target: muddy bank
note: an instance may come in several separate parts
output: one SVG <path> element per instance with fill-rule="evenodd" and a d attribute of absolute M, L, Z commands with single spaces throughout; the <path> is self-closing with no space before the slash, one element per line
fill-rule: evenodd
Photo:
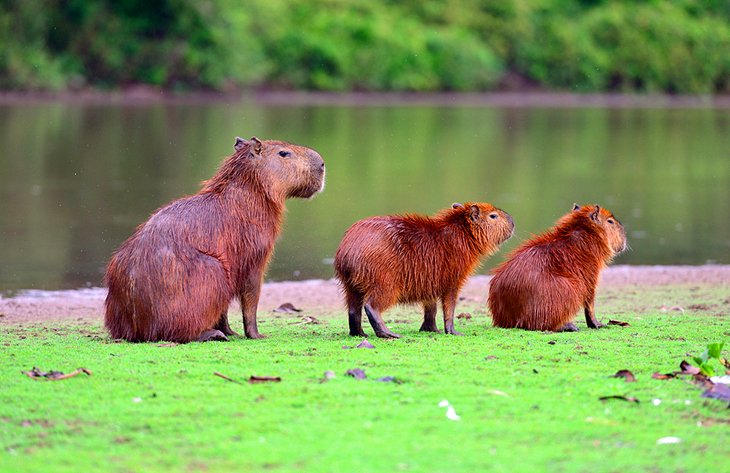
<path fill-rule="evenodd" d="M 62 320 L 102 321 L 103 315 L 103 303 L 106 291 L 103 287 L 68 291 L 23 291 L 12 297 L 0 297 L 0 324 Z M 730 265 L 705 265 L 701 266 L 615 266 L 605 269 L 599 289 L 599 297 L 602 290 L 626 286 L 630 286 L 635 290 L 642 287 L 678 285 L 713 286 L 727 287 L 730 296 Z M 289 302 L 309 312 L 338 310 L 344 307 L 336 280 L 310 280 L 298 282 L 272 282 L 264 284 L 258 314 L 263 317 L 284 302 Z M 478 275 L 471 278 L 462 292 L 461 297 L 473 302 L 484 303 L 490 277 Z M 231 312 L 239 311 L 238 304 L 232 304 Z"/>

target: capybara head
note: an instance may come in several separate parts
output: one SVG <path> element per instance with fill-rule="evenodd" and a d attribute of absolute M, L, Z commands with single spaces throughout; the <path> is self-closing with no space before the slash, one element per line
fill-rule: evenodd
<path fill-rule="evenodd" d="M 244 168 L 255 171 L 261 183 L 267 186 L 277 194 L 287 197 L 308 198 L 323 190 L 325 181 L 325 166 L 323 158 L 313 149 L 280 141 L 268 140 L 263 141 L 253 136 L 249 141 L 236 136 L 233 161 L 246 162 Z"/>
<path fill-rule="evenodd" d="M 627 241 L 624 227 L 618 219 L 608 210 L 597 205 L 586 205 L 582 206 L 574 204 L 572 213 L 584 218 L 597 228 L 604 234 L 607 242 L 614 256 L 622 252 L 627 249 Z"/>
<path fill-rule="evenodd" d="M 467 202 L 463 204 L 459 203 L 452 204 L 452 208 L 446 211 L 455 215 L 462 219 L 471 233 L 483 248 L 485 253 L 490 253 L 496 250 L 497 247 L 512 236 L 514 232 L 514 222 L 512 216 L 488 203 L 477 203 Z"/>

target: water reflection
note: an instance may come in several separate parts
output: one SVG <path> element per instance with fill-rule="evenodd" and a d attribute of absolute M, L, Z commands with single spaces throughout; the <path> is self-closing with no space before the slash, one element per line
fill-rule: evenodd
<path fill-rule="evenodd" d="M 213 104 L 94 105 L 43 104 L 0 106 L 0 290 L 24 288 L 60 289 L 99 284 L 105 261 L 116 246 L 157 207 L 178 196 L 197 191 L 199 182 L 209 177 L 232 148 L 235 135 L 282 139 L 313 147 L 322 153 L 328 165 L 327 191 L 311 201 L 290 201 L 287 222 L 268 276 L 272 279 L 331 277 L 330 259 L 344 230 L 357 219 L 376 214 L 413 211 L 431 213 L 455 201 L 486 200 L 512 213 L 518 226 L 517 237 L 481 269 L 487 270 L 520 240 L 548 226 L 575 202 L 598 202 L 612 209 L 626 225 L 633 251 L 621 256 L 619 262 L 641 264 L 697 264 L 712 261 L 730 264 L 730 110 L 700 109 L 576 109 L 415 106 L 262 106 L 249 103 Z"/>

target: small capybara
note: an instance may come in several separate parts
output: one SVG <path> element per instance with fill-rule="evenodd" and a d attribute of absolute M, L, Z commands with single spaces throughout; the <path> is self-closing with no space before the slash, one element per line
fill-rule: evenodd
<path fill-rule="evenodd" d="M 250 338 L 261 338 L 257 328 L 256 313 L 263 277 L 282 223 L 286 197 L 309 198 L 324 188 L 325 166 L 322 157 L 314 150 L 280 141 L 262 141 L 255 137 L 247 140 L 236 137 L 233 155 L 225 159 L 216 173 L 197 194 L 176 200 L 154 212 L 112 256 L 104 277 L 109 290 L 105 304 L 105 324 L 113 338 L 131 341 L 170 341 L 183 343 L 198 340 L 225 340 L 227 335 L 235 334 L 228 325 L 227 312 L 231 298 L 238 297 L 241 303 L 245 335 Z"/>
<path fill-rule="evenodd" d="M 391 332 L 384 323 L 380 313 L 397 303 L 423 303 L 424 319 L 420 331 L 439 332 L 436 323 L 437 301 L 442 301 L 445 333 L 459 335 L 454 328 L 454 311 L 459 291 L 482 257 L 494 253 L 500 244 L 513 235 L 514 225 L 511 215 L 487 203 L 456 204 L 432 217 L 416 215 L 373 217 L 361 220 L 348 229 L 336 253 L 334 264 L 336 274 L 343 288 L 348 309 L 350 336 L 366 336 L 361 326 L 363 306 L 376 335 L 382 338 L 399 338 L 398 334 Z"/>
<path fill-rule="evenodd" d="M 601 270 L 609 263 L 615 255 L 625 250 L 627 245 L 624 227 L 609 211 L 596 205 L 579 206 L 575 204 L 573 210 L 559 219 L 553 228 L 520 245 L 502 264 L 493 271 L 494 276 L 490 284 L 488 302 L 495 326 L 506 328 L 517 328 L 546 331 L 578 331 L 573 321 L 578 310 L 583 306 L 587 325 L 591 328 L 602 327 L 594 315 L 594 298 Z"/>

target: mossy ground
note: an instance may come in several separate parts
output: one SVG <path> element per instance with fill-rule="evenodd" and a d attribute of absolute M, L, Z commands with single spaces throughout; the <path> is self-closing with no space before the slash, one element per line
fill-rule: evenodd
<path fill-rule="evenodd" d="M 464 337 L 419 333 L 420 315 L 415 307 L 396 308 L 385 314 L 389 327 L 403 336 L 399 341 L 370 340 L 376 349 L 343 349 L 361 341 L 347 336 L 343 311 L 305 314 L 318 318 L 320 324 L 302 324 L 299 315 L 261 316 L 260 327 L 267 339 L 184 345 L 114 343 L 98 323 L 38 323 L 0 326 L 0 471 L 323 471 L 551 471 L 633 471 L 668 472 L 714 470 L 730 457 L 728 403 L 700 398 L 701 390 L 686 379 L 654 380 L 651 373 L 677 370 L 679 362 L 703 351 L 708 343 L 727 341 L 730 335 L 730 296 L 724 288 L 681 286 L 602 292 L 596 306 L 601 320 L 619 319 L 632 324 L 589 331 L 579 318 L 580 332 L 555 334 L 491 328 L 484 307 L 462 301 L 457 311 L 472 313 L 472 319 L 456 322 Z M 34 381 L 20 373 L 33 367 L 66 371 L 85 366 L 94 373 L 60 381 Z M 281 376 L 281 383 L 245 384 L 250 375 Z M 622 368 L 637 375 L 634 384 L 610 376 Z M 439 402 L 447 399 L 461 419 L 449 420 Z M 368 378 L 360 381 L 343 374 L 350 368 L 363 368 Z M 640 403 L 598 399 L 609 394 L 637 397 Z M 658 438 L 679 437 L 680 443 L 657 444 Z M 244 383 L 235 384 L 214 375 L 217 371 Z M 332 370 L 337 377 L 321 383 L 326 370 Z M 680 306 L 685 310 L 660 311 L 661 306 Z M 393 375 L 399 382 L 375 381 Z M 241 322 L 232 316 L 234 328 Z"/>

